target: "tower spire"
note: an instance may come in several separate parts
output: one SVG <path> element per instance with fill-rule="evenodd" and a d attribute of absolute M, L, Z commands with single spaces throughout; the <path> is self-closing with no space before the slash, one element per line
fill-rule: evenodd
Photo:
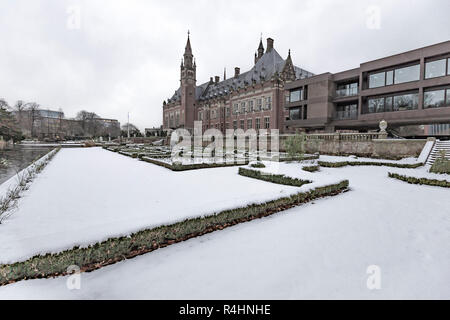
<path fill-rule="evenodd" d="M 193 61 L 193 57 L 191 45 L 190 40 L 190 32 L 188 29 L 188 37 L 185 49 L 184 56 L 183 54 L 184 62 L 184 66 L 187 68 L 191 68 L 195 67 L 195 62 Z"/>
<path fill-rule="evenodd" d="M 262 34 L 261 32 L 261 36 L 259 44 L 257 51 L 257 55 L 255 52 L 255 65 L 256 63 L 264 54 L 264 46 L 262 40 Z"/>

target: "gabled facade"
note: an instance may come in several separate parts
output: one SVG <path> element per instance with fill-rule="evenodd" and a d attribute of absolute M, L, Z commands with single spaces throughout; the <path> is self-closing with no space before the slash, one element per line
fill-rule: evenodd
<path fill-rule="evenodd" d="M 181 65 L 180 85 L 171 98 L 163 102 L 163 128 L 168 131 L 179 128 L 193 129 L 194 121 L 202 121 L 204 131 L 210 128 L 216 128 L 223 132 L 227 129 L 277 129 L 282 133 L 286 130 L 285 120 L 288 115 L 285 105 L 287 94 L 284 88 L 285 84 L 296 80 L 303 79 L 313 76 L 313 74 L 293 64 L 290 51 L 286 59 L 282 58 L 274 48 L 274 40 L 268 37 L 266 50 L 261 40 L 254 58 L 254 66 L 249 71 L 241 73 L 239 68 L 235 68 L 233 77 L 226 79 L 225 71 L 223 80 L 217 76 L 198 86 L 196 84 L 196 65 L 192 50 L 189 35 Z"/>

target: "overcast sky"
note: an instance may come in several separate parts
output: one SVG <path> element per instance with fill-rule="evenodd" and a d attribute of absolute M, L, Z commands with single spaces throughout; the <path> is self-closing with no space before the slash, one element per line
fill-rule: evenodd
<path fill-rule="evenodd" d="M 275 39 L 275 49 L 285 58 L 290 48 L 294 64 L 314 73 L 335 72 L 357 67 L 362 62 L 440 42 L 450 40 L 450 0 L 388 0 L 384 1 L 348 0 L 290 0 L 263 1 L 199 0 L 161 1 L 139 0 L 0 0 L 0 98 L 4 98 L 12 105 L 18 99 L 38 102 L 43 108 L 56 109 L 62 108 L 67 117 L 74 117 L 79 110 L 93 111 L 104 118 L 114 118 L 125 124 L 130 111 L 132 122 L 142 128 L 162 125 L 162 102 L 173 94 L 179 85 L 179 68 L 189 28 L 193 51 L 197 64 L 197 83 L 201 84 L 216 75 L 223 76 L 224 66 L 229 76 L 233 74 L 234 67 L 239 66 L 243 72 L 251 68 L 261 33 L 264 39 L 271 37 Z"/>

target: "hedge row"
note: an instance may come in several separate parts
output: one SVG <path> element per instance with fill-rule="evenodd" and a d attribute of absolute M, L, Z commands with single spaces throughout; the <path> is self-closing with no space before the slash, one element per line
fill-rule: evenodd
<path fill-rule="evenodd" d="M 313 165 L 309 166 L 304 166 L 303 165 L 302 170 L 309 172 L 315 172 L 319 171 L 319 165 Z"/>
<path fill-rule="evenodd" d="M 5 265 L 0 265 L 0 285 L 4 285 L 21 280 L 66 275 L 68 266 L 75 265 L 79 266 L 82 271 L 90 271 L 167 246 L 182 241 L 231 226 L 240 223 L 267 216 L 304 203 L 323 197 L 336 195 L 347 190 L 349 184 L 348 179 L 336 184 L 316 188 L 307 192 L 300 192 L 289 197 L 285 197 L 259 204 L 254 204 L 239 208 L 224 211 L 208 216 L 190 219 L 170 225 L 145 230 L 123 237 L 112 238 L 85 248 L 78 247 L 55 254 L 38 255 L 23 262 Z"/>
<path fill-rule="evenodd" d="M 417 168 L 422 166 L 425 164 L 421 163 L 408 164 L 400 163 L 376 162 L 371 162 L 353 161 L 331 162 L 322 161 L 318 161 L 318 164 L 323 167 L 327 167 L 334 168 L 349 166 L 384 166 L 402 168 Z"/>
<path fill-rule="evenodd" d="M 450 188 L 450 181 L 433 179 L 423 178 L 410 177 L 408 176 L 402 175 L 395 173 L 388 173 L 388 177 L 396 179 L 412 184 L 426 185 L 435 186 L 449 188 Z"/>
<path fill-rule="evenodd" d="M 207 164 L 209 163 L 191 164 L 186 165 L 174 163 L 169 163 L 146 157 L 142 157 L 141 160 L 147 162 L 164 167 L 173 171 L 181 171 L 211 168 L 227 167 L 247 165 L 249 163 L 248 159 L 247 161 L 228 163 L 215 163 Z"/>
<path fill-rule="evenodd" d="M 279 175 L 275 174 L 265 173 L 261 171 L 244 168 L 240 167 L 238 173 L 240 175 L 256 179 L 274 183 L 279 184 L 291 186 L 301 187 L 302 185 L 312 183 L 312 181 L 308 180 L 303 180 L 295 178 L 288 177 L 284 175 Z"/>
<path fill-rule="evenodd" d="M 252 163 L 250 166 L 253 168 L 264 168 L 266 167 L 263 163 L 259 162 L 255 163 Z"/>

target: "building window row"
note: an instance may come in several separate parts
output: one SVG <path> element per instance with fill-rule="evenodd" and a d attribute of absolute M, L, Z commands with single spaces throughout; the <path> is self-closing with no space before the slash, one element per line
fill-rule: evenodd
<path fill-rule="evenodd" d="M 387 112 L 398 111 L 413 110 L 418 109 L 418 99 L 419 95 L 417 91 L 412 93 L 401 94 L 379 97 L 373 98 L 369 98 L 367 102 L 367 106 L 365 110 L 363 108 L 363 113 L 374 113 Z"/>
<path fill-rule="evenodd" d="M 441 88 L 443 89 L 438 89 L 426 90 L 424 93 L 424 108 L 436 108 L 450 106 L 450 88 Z"/>
<path fill-rule="evenodd" d="M 375 88 L 397 84 L 420 80 L 420 64 L 417 64 L 409 66 L 396 68 L 389 70 L 369 74 L 369 88 Z"/>
<path fill-rule="evenodd" d="M 247 101 L 239 103 L 235 103 L 233 104 L 232 113 L 233 115 L 250 113 L 255 112 L 257 112 L 263 110 L 271 110 L 272 108 L 272 97 L 268 96 L 268 97 L 261 98 L 257 98 L 256 101 L 252 100 Z M 228 117 L 228 112 L 227 115 Z"/>
<path fill-rule="evenodd" d="M 429 61 L 425 63 L 425 79 L 427 79 L 444 76 L 449 75 L 450 75 L 450 58 L 443 58 L 437 60 Z"/>
<path fill-rule="evenodd" d="M 253 129 L 253 123 L 253 119 L 247 119 L 247 123 L 244 122 L 246 121 L 244 119 L 240 119 L 242 120 L 239 120 L 239 129 L 245 130 L 252 129 Z M 270 117 L 264 117 L 264 128 L 266 129 L 270 129 Z M 258 130 L 261 129 L 261 118 L 255 118 L 255 127 L 254 129 Z M 233 129 L 236 130 L 238 129 L 238 122 L 237 120 L 233 120 Z M 226 125 L 227 129 L 228 127 L 228 122 Z M 245 128 L 245 123 L 248 126 L 246 127 Z"/>

